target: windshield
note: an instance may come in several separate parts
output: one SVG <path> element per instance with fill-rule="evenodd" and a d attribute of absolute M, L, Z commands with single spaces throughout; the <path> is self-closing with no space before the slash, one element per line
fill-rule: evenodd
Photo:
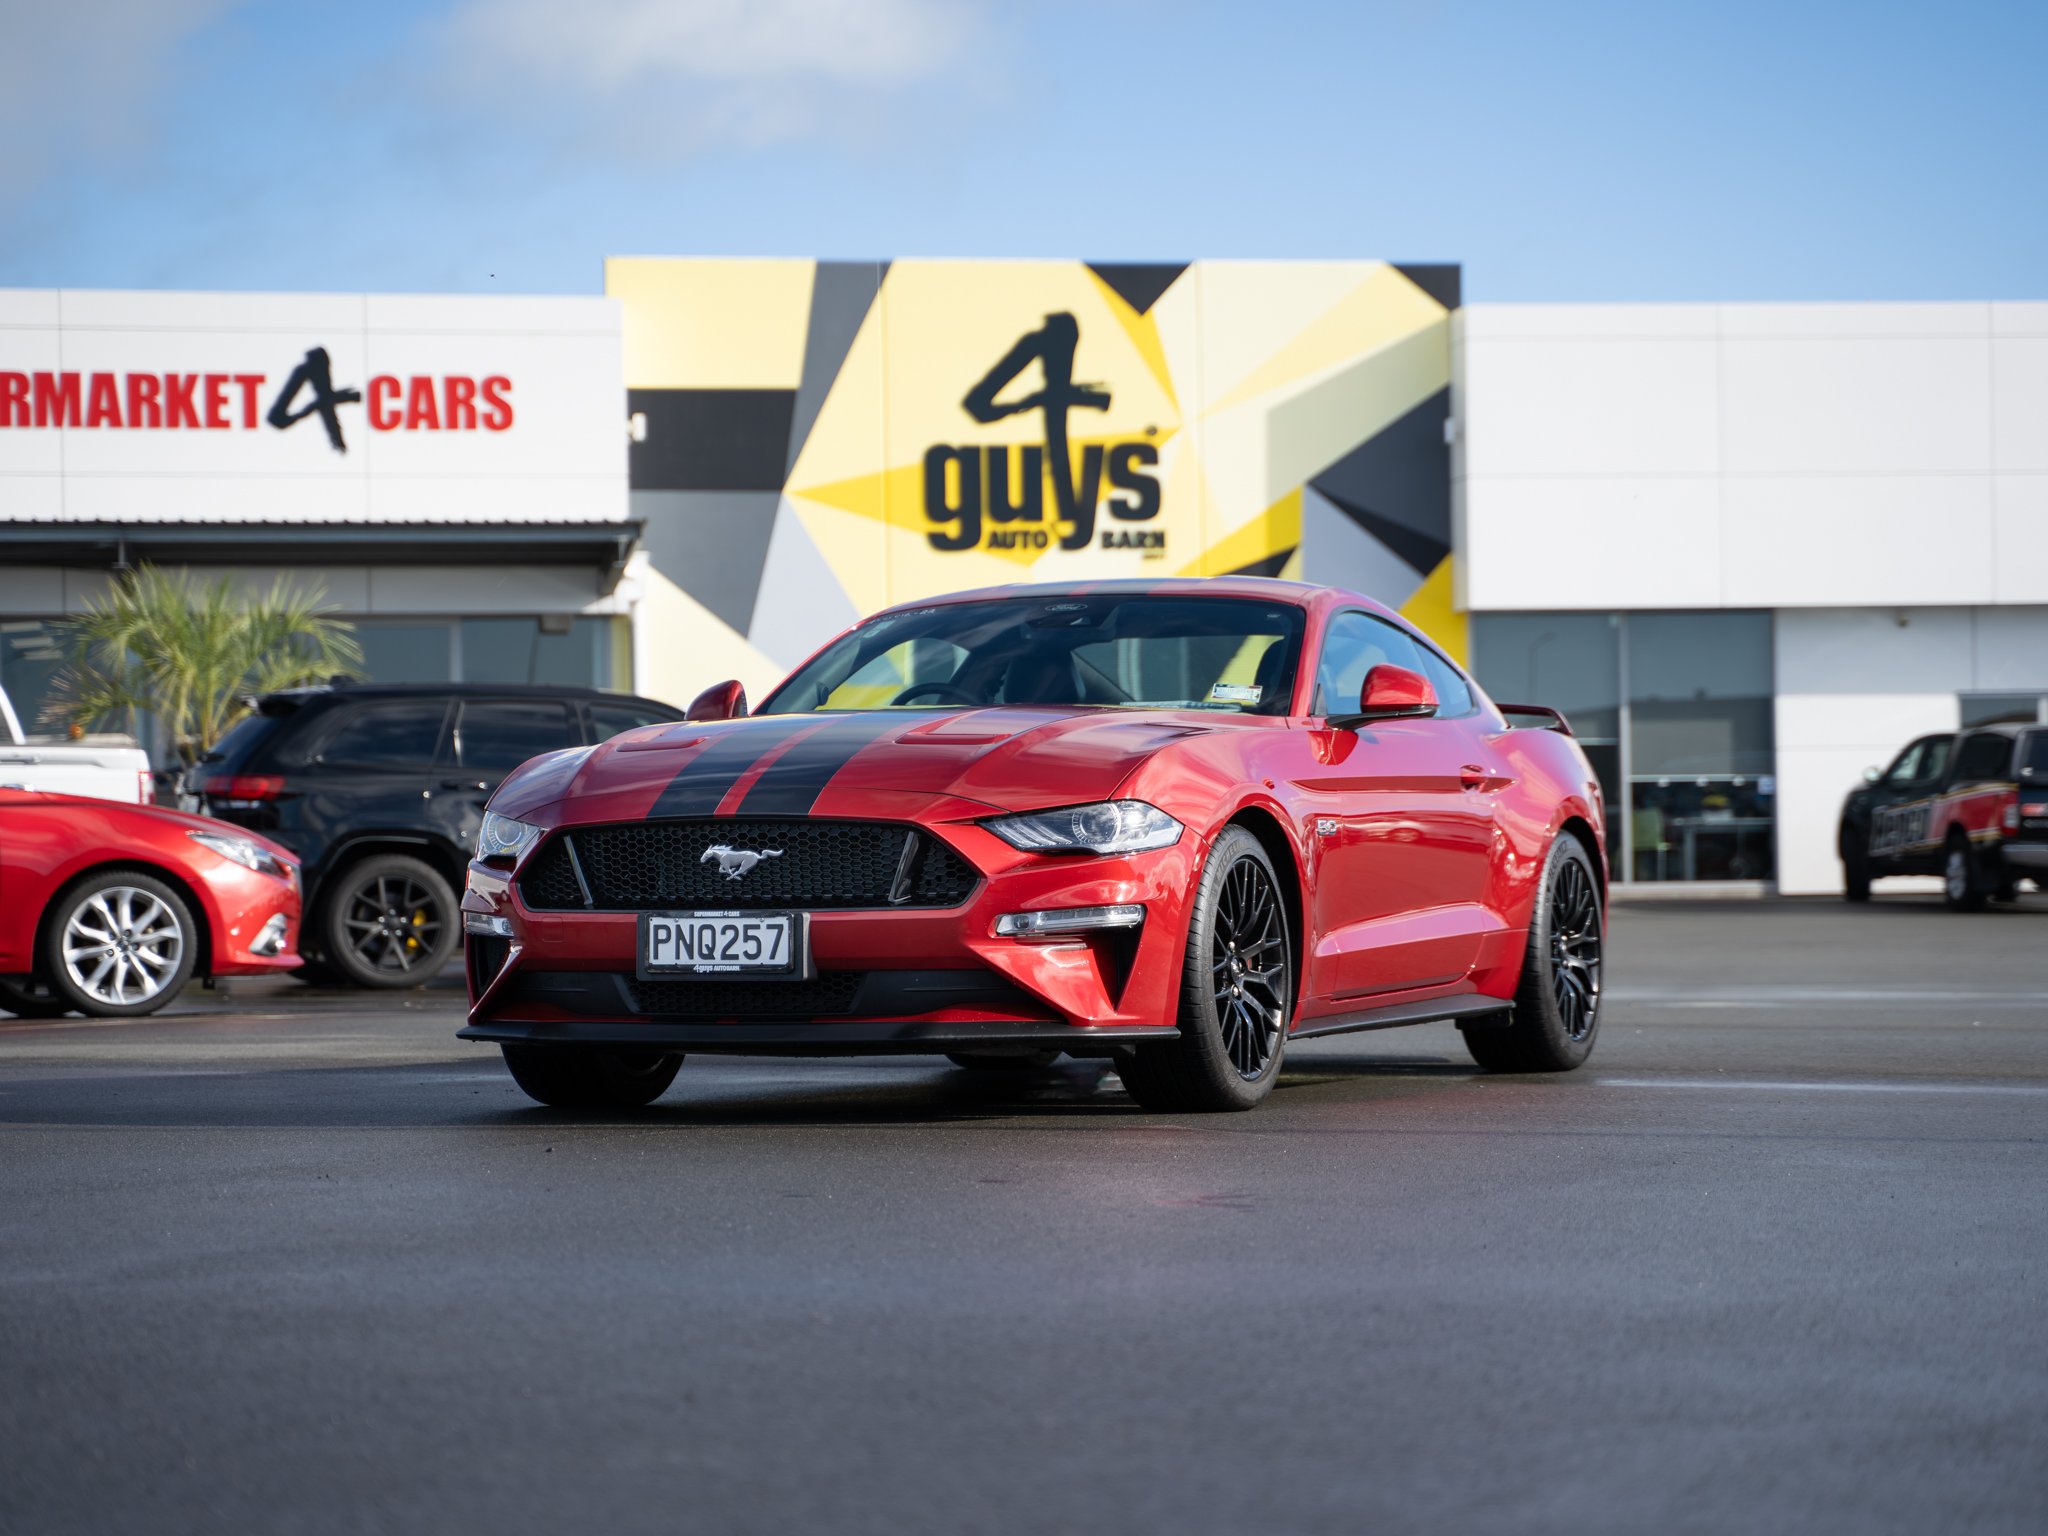
<path fill-rule="evenodd" d="M 1257 599 L 1085 594 L 950 604 L 886 615 L 843 636 L 799 671 L 763 705 L 762 713 L 1025 704 L 1209 710 L 1275 715 L 1289 709 L 1304 624 L 1299 607 Z"/>

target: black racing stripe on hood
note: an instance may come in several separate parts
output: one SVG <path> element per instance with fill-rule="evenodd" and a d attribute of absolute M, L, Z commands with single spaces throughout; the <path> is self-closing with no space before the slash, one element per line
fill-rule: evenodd
<path fill-rule="evenodd" d="M 904 727 L 904 717 L 885 713 L 863 713 L 835 722 L 796 743 L 774 761 L 748 791 L 736 811 L 737 815 L 807 815 L 831 779 L 854 757 L 877 740 Z"/>
<path fill-rule="evenodd" d="M 734 726 L 722 731 L 677 772 L 647 813 L 650 818 L 713 815 L 724 796 L 761 758 L 800 731 L 815 725 L 815 716 L 794 715 Z"/>

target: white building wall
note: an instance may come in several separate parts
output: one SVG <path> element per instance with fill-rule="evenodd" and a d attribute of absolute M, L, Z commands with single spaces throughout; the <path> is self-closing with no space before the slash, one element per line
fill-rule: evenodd
<path fill-rule="evenodd" d="M 1471 611 L 1761 608 L 1774 609 L 1779 887 L 1790 893 L 1839 890 L 1834 837 L 1842 795 L 1914 735 L 1957 725 L 1959 692 L 2048 690 L 2048 554 L 2048 303 L 1884 305 L 1469 305 L 1455 317 L 1453 402 L 1460 447 L 1452 462 L 1459 605 Z"/>

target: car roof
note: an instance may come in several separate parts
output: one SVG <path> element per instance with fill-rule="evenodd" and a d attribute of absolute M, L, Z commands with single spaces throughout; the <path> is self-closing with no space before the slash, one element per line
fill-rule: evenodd
<path fill-rule="evenodd" d="M 631 702 L 672 710 L 675 706 L 638 695 L 574 685 L 458 683 L 368 683 L 346 682 L 279 690 L 261 696 L 265 699 L 289 699 L 303 702 L 325 697 L 356 699 L 399 698 L 430 696 L 473 698 L 526 697 Z"/>
<path fill-rule="evenodd" d="M 1303 607 L 1358 606 L 1391 616 L 1393 611 L 1374 599 L 1335 587 L 1245 574 L 1203 577 L 1135 578 L 1059 583 L 1010 584 L 946 593 L 894 604 L 874 616 L 943 605 L 981 601 L 1096 596 L 1142 596 L 1231 597 L 1284 602 Z"/>

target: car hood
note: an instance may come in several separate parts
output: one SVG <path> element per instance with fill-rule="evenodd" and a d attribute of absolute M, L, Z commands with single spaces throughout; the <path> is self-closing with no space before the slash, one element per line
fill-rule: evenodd
<path fill-rule="evenodd" d="M 775 715 L 708 724 L 684 723 L 644 728 L 612 739 L 598 748 L 549 755 L 526 765 L 500 788 L 491 809 L 518 819 L 588 822 L 691 815 L 907 815 L 912 801 L 961 801 L 957 814 L 1074 804 L 1109 798 L 1146 759 L 1183 739 L 1228 727 L 1242 717 L 1181 712 L 995 706 L 953 711 L 910 710 Z"/>

